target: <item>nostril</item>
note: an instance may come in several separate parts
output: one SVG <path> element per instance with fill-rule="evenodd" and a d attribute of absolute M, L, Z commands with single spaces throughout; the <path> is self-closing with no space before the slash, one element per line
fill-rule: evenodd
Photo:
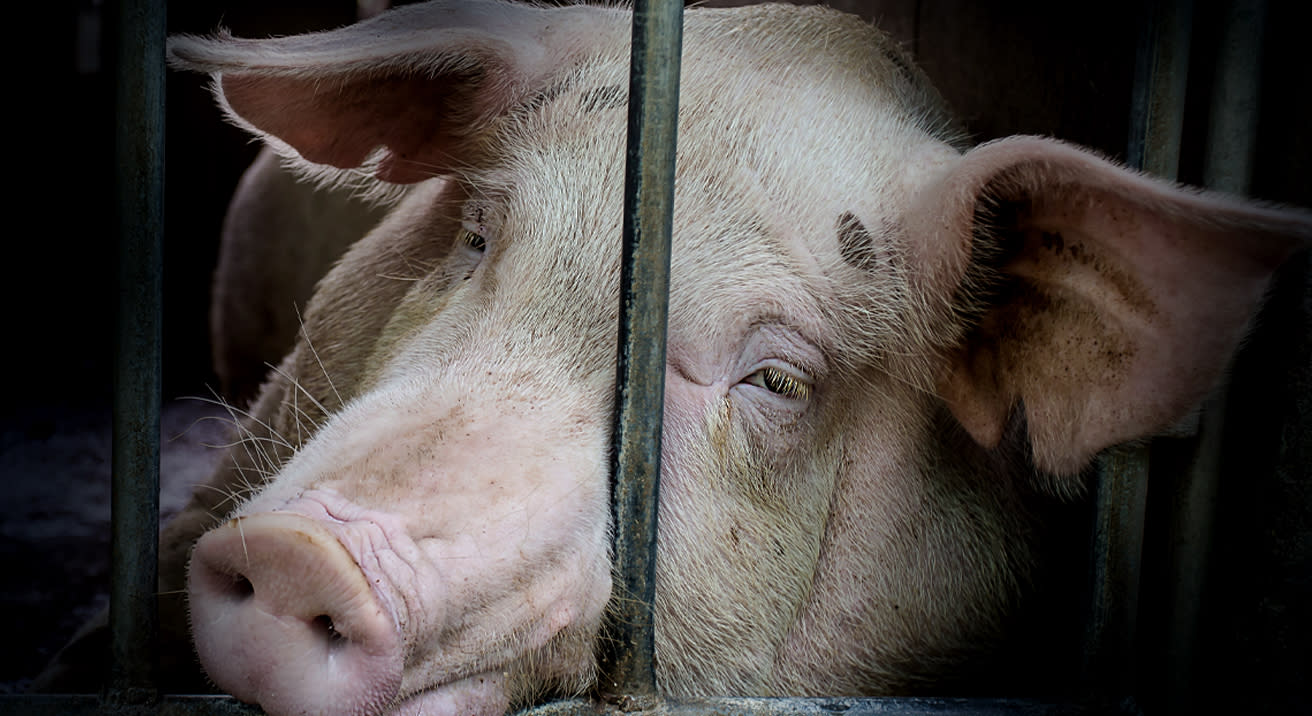
<path fill-rule="evenodd" d="M 375 713 L 377 704 L 391 702 L 399 692 L 404 661 L 397 625 L 352 555 L 335 535 L 313 520 L 299 515 L 273 512 L 249 516 L 240 522 L 241 529 L 229 524 L 209 531 L 196 544 L 189 571 L 190 617 L 197 654 L 215 684 L 244 701 L 261 704 L 266 713 Z"/>
<path fill-rule="evenodd" d="M 315 628 L 325 639 L 329 644 L 334 646 L 345 641 L 345 637 L 337 630 L 331 617 L 325 614 L 321 614 L 313 619 L 311 623 Z"/>
<path fill-rule="evenodd" d="M 222 558 L 216 559 L 194 559 L 190 571 L 190 580 L 210 598 L 234 607 L 253 598 L 256 593 L 255 583 L 243 571 L 235 569 Z"/>
<path fill-rule="evenodd" d="M 215 596 L 231 602 L 240 602 L 250 598 L 255 594 L 255 586 L 244 574 L 233 572 L 227 572 L 221 569 L 211 569 L 208 575 L 208 581 Z"/>

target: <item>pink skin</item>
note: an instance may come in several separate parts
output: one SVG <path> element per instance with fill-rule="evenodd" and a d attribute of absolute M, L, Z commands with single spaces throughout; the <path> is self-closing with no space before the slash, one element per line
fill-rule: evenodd
<path fill-rule="evenodd" d="M 1037 473 L 1074 477 L 1099 449 L 1170 427 L 1219 377 L 1275 265 L 1310 234 L 1308 218 L 1177 191 L 1047 139 L 1012 138 L 960 154 L 928 131 L 940 108 L 865 31 L 798 33 L 796 27 L 841 27 L 839 17 L 781 5 L 721 14 L 689 11 L 671 303 L 657 625 L 658 684 L 668 694 L 888 693 L 920 684 L 929 663 L 951 671 L 959 653 L 992 636 L 1028 561 L 1016 497 Z M 233 120 L 291 156 L 351 170 L 382 147 L 376 177 L 402 183 L 450 172 L 449 192 L 417 187 L 322 280 L 305 318 L 303 340 L 258 401 L 250 443 L 278 442 L 277 456 L 239 454 L 211 488 L 258 492 L 227 525 L 199 539 L 190 577 L 193 628 L 205 668 L 217 685 L 274 713 L 499 713 L 552 691 L 588 688 L 603 610 L 610 594 L 606 465 L 613 372 L 623 113 L 595 95 L 625 77 L 627 18 L 619 9 L 582 6 L 558 10 L 470 0 L 402 9 L 389 20 L 325 35 L 270 42 L 179 40 L 173 61 L 212 73 Z M 994 237 L 976 230 L 979 207 L 1014 207 Z M 1029 434 L 1000 445 L 1021 408 Z M 243 482 L 258 470 L 277 473 L 265 487 Z"/>
<path fill-rule="evenodd" d="M 394 609 L 388 608 L 386 592 L 370 587 L 380 581 L 363 573 L 335 535 L 383 537 L 377 524 L 308 519 L 296 507 L 326 509 L 311 499 L 289 509 L 231 520 L 226 527 L 209 532 L 197 545 L 190 572 L 190 588 L 194 596 L 192 618 L 200 658 L 211 666 L 211 677 L 232 687 L 234 697 L 259 702 L 276 711 L 336 704 L 346 713 L 372 710 L 394 698 L 401 681 L 400 637 Z"/>
<path fill-rule="evenodd" d="M 523 452 L 487 436 L 523 434 L 513 417 L 470 416 L 461 435 L 440 444 L 433 437 L 444 421 L 392 417 L 386 442 L 346 425 L 392 405 L 386 388 L 345 413 L 287 467 L 279 481 L 239 511 L 239 515 L 198 542 L 189 572 L 193 629 L 200 658 L 214 681 L 238 697 L 276 713 L 504 713 L 510 704 L 506 681 L 525 668 L 516 661 L 576 632 L 589 643 L 609 593 L 604 489 L 545 470 L 523 469 Z M 382 490 L 393 480 L 443 485 L 441 490 Z M 568 447 L 544 457 L 547 465 L 577 465 Z M 567 673 L 588 664 L 556 664 L 551 667 Z M 401 464 L 423 453 L 421 467 Z M 383 508 L 363 507 L 365 499 Z"/>

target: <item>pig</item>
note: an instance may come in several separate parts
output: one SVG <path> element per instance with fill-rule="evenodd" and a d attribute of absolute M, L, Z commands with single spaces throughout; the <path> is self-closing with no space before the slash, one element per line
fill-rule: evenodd
<path fill-rule="evenodd" d="M 224 219 L 210 302 L 210 337 L 213 366 L 221 398 L 235 405 L 245 405 L 256 395 L 268 371 L 293 346 L 302 315 L 316 283 L 351 244 L 375 226 L 389 206 L 368 200 L 345 189 L 322 189 L 299 179 L 268 146 L 261 150 L 238 183 Z"/>
<path fill-rule="evenodd" d="M 299 327 L 300 311 L 307 304 L 315 284 L 350 245 L 376 225 L 389 205 L 368 201 L 348 190 L 335 190 L 300 181 L 292 168 L 285 166 L 271 149 L 264 146 L 237 183 L 223 222 L 212 290 L 209 321 L 212 364 L 221 398 L 239 406 L 248 403 L 257 392 L 271 364 L 276 364 L 293 345 Z M 388 0 L 359 0 L 356 15 L 362 20 L 376 15 L 389 7 Z M 297 240 L 310 235 L 314 240 Z"/>
<path fill-rule="evenodd" d="M 913 60 L 872 25 L 825 7 L 761 6 L 686 11 L 680 97 L 654 616 L 656 683 L 666 697 L 903 694 L 927 690 L 999 641 L 1017 597 L 1029 586 L 1042 536 L 1032 513 L 1041 498 L 1079 494 L 1083 469 L 1107 448 L 1163 432 L 1189 416 L 1222 378 L 1278 266 L 1312 240 L 1312 213 L 1176 186 L 1049 137 L 1015 136 L 972 146 Z M 491 714 L 599 688 L 598 654 L 613 593 L 607 475 L 614 389 L 630 18 L 626 8 L 582 5 L 552 8 L 497 0 L 440 0 L 400 7 L 336 31 L 271 39 L 173 37 L 168 51 L 174 67 L 208 73 L 224 112 L 317 186 L 361 192 L 392 207 L 317 283 L 293 346 L 252 403 L 225 463 L 161 535 L 161 595 L 186 595 L 165 605 L 166 635 L 190 632 L 201 667 L 218 687 L 273 714 Z"/>

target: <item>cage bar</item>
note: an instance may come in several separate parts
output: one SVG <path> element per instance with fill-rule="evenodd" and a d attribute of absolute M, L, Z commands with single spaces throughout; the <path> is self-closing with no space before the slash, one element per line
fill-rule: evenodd
<path fill-rule="evenodd" d="M 161 378 L 164 133 L 165 9 L 163 0 L 122 0 L 117 20 L 116 147 L 119 248 L 117 337 L 115 361 L 112 464 L 112 566 L 109 620 L 111 639 L 110 701 L 150 701 L 155 695 L 158 623 L 157 602 Z"/>
<path fill-rule="evenodd" d="M 1168 713 L 1194 713 L 1200 709 L 1196 687 L 1199 678 L 1197 658 L 1200 649 L 1201 607 L 1216 524 L 1217 500 L 1223 480 L 1221 458 L 1228 388 L 1224 386 L 1204 405 L 1190 464 L 1182 470 L 1169 507 L 1169 576 L 1166 585 L 1171 618 L 1166 625 L 1166 695 Z M 1208 117 L 1207 139 L 1203 151 L 1203 184 L 1208 188 L 1242 196 L 1249 193 L 1256 153 L 1262 55 L 1266 10 L 1262 0 L 1230 0 L 1221 14 L 1223 31 L 1215 55 L 1215 71 Z"/>
<path fill-rule="evenodd" d="M 625 202 L 623 276 L 612 489 L 619 616 L 609 628 L 615 650 L 607 656 L 602 692 L 631 698 L 610 703 L 576 699 L 542 705 L 524 712 L 542 716 L 652 711 L 675 714 L 1027 714 L 1138 713 L 1133 704 L 1050 702 L 1025 699 L 849 698 L 719 698 L 679 702 L 660 699 L 655 691 L 652 620 L 665 337 L 682 10 L 679 0 L 638 0 L 635 6 Z M 154 683 L 158 512 L 163 144 L 164 6 L 162 0 L 123 0 L 119 24 L 118 143 L 121 278 L 115 393 L 111 691 L 102 695 L 32 695 L 0 698 L 0 707 L 22 703 L 23 713 L 259 714 L 260 710 L 221 696 L 157 695 Z M 1130 693 L 1143 503 L 1147 472 L 1147 450 L 1131 449 L 1115 452 L 1101 466 L 1093 604 L 1086 648 L 1086 675 L 1118 695 Z M 1152 12 L 1153 23 L 1140 48 L 1140 73 L 1129 162 L 1169 178 L 1177 167 L 1192 3 L 1163 0 Z"/>
<path fill-rule="evenodd" d="M 1096 513 L 1091 542 L 1090 606 L 1086 621 L 1083 679 L 1088 690 L 1103 694 L 1130 695 L 1135 691 L 1137 622 L 1141 565 L 1149 478 L 1150 445 L 1120 446 L 1099 461 L 1097 468 Z M 1183 129 L 1193 11 L 1191 0 L 1160 0 L 1145 7 L 1145 21 L 1138 41 L 1126 163 L 1169 180 L 1177 177 Z"/>
<path fill-rule="evenodd" d="M 655 696 L 653 611 L 667 315 L 683 4 L 680 0 L 639 0 L 634 4 L 624 206 L 619 345 L 617 360 L 616 409 L 612 435 L 612 509 L 615 569 L 614 595 L 618 595 L 607 637 L 611 647 L 603 657 L 603 692 L 630 699 Z"/>

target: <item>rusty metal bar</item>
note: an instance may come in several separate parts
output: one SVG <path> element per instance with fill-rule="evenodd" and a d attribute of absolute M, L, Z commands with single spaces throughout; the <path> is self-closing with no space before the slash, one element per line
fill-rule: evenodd
<path fill-rule="evenodd" d="M 155 698 L 158 622 L 156 598 L 157 584 L 161 380 L 165 5 L 163 0 L 122 0 L 117 8 L 116 127 L 117 203 L 119 242 L 117 345 L 115 359 L 112 467 L 112 569 L 109 619 L 111 642 L 109 701 L 123 703 L 147 702 Z"/>
<path fill-rule="evenodd" d="M 603 657 L 602 695 L 638 699 L 655 696 L 653 615 L 661 432 L 663 409 L 666 335 L 677 116 L 683 6 L 679 0 L 639 0 L 634 4 L 626 178 L 625 185 L 619 341 L 612 461 L 612 491 L 615 571 L 613 620 L 609 625 L 609 650 Z"/>
<path fill-rule="evenodd" d="M 1149 474 L 1149 445 L 1120 447 L 1099 462 L 1090 587 L 1090 610 L 1086 623 L 1083 677 L 1087 688 L 1103 694 L 1131 695 L 1135 690 L 1140 574 Z M 1178 174 L 1194 4 L 1187 0 L 1161 0 L 1145 7 L 1145 20 L 1138 43 L 1127 156 L 1127 163 L 1163 178 L 1175 179 Z"/>

